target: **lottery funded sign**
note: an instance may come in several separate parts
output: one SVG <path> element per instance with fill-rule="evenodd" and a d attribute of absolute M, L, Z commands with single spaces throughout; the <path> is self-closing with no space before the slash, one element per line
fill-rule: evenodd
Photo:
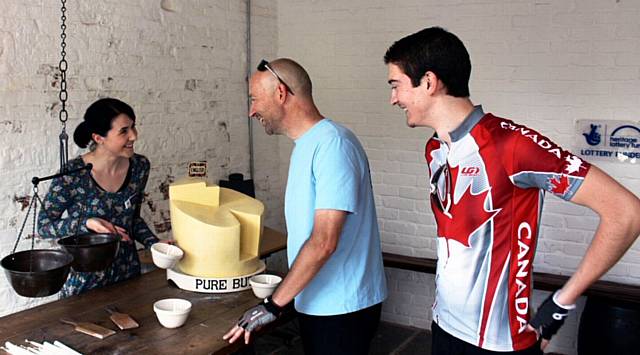
<path fill-rule="evenodd" d="M 576 124 L 577 131 L 576 138 L 576 146 L 574 152 L 589 160 L 597 159 L 630 163 L 634 164 L 640 162 L 640 122 L 628 121 L 588 120 L 578 120 Z"/>

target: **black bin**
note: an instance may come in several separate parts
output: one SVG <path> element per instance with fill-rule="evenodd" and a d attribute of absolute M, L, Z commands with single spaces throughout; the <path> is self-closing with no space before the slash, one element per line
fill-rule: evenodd
<path fill-rule="evenodd" d="M 243 174 L 239 173 L 233 173 L 229 175 L 229 180 L 219 180 L 219 186 L 237 191 L 249 196 L 255 198 L 255 192 L 254 183 L 252 179 L 244 180 Z"/>
<path fill-rule="evenodd" d="M 606 354 L 623 355 L 640 355 L 640 303 L 635 303 L 589 296 L 581 317 L 578 336 L 578 355 L 602 355 Z"/>

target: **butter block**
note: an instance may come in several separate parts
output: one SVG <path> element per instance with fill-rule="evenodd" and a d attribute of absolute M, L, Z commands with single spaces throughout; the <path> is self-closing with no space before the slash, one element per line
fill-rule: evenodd
<path fill-rule="evenodd" d="M 229 277 L 245 275 L 255 272 L 261 265 L 259 261 L 260 237 L 262 233 L 264 206 L 261 202 L 239 192 L 214 185 L 208 185 L 204 180 L 189 178 L 172 184 L 169 188 L 171 223 L 173 235 L 178 245 L 186 253 L 178 265 L 180 271 L 193 276 L 210 277 Z"/>

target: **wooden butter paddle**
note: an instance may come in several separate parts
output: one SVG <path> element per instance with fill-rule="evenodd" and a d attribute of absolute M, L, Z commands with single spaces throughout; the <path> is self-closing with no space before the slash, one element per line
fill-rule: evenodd
<path fill-rule="evenodd" d="M 113 306 L 110 306 L 105 308 L 110 314 L 110 318 L 113 322 L 115 324 L 122 330 L 137 328 L 139 327 L 139 324 L 129 315 L 125 313 L 120 313 L 117 308 Z"/>
<path fill-rule="evenodd" d="M 116 333 L 115 331 L 101 326 L 93 323 L 85 322 L 75 322 L 70 320 L 64 319 L 60 319 L 60 322 L 72 325 L 74 326 L 76 331 L 101 339 L 103 339 Z"/>

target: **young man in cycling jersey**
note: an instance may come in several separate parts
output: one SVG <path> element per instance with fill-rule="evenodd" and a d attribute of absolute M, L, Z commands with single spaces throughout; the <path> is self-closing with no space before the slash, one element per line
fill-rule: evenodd
<path fill-rule="evenodd" d="M 430 174 L 431 206 L 437 222 L 438 260 L 436 279 L 436 297 L 433 307 L 433 354 L 487 354 L 496 351 L 520 354 L 539 354 L 559 328 L 581 294 L 619 260 L 640 234 L 640 199 L 601 170 L 560 147 L 538 132 L 510 120 L 492 115 L 470 101 L 468 85 L 471 69 L 469 55 L 463 43 L 454 34 L 433 26 L 396 41 L 386 52 L 384 60 L 388 67 L 388 81 L 391 86 L 391 104 L 403 108 L 409 127 L 432 127 L 436 134 L 427 142 L 425 156 Z M 545 191 L 564 199 L 591 208 L 600 216 L 600 224 L 580 265 L 564 286 L 549 297 L 531 318 L 529 308 L 532 291 L 532 267 Z"/>

